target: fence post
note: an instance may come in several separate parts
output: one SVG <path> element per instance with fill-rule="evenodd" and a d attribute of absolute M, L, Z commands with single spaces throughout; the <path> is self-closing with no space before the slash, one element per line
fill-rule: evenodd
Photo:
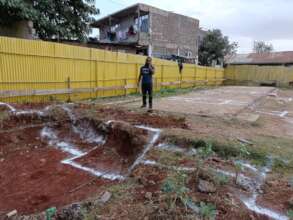
<path fill-rule="evenodd" d="M 205 72 L 205 78 L 206 80 L 205 85 L 208 86 L 208 69 L 209 68 L 205 67 L 206 71 Z"/>
<path fill-rule="evenodd" d="M 195 66 L 194 71 L 194 78 L 193 87 L 196 87 L 196 80 L 197 70 L 197 66 Z"/>
<path fill-rule="evenodd" d="M 124 82 L 124 96 L 127 96 L 127 79 L 125 77 Z"/>
<path fill-rule="evenodd" d="M 180 75 L 180 90 L 182 87 L 182 72 Z"/>
<path fill-rule="evenodd" d="M 67 102 L 71 102 L 71 94 L 70 96 L 71 92 L 70 89 L 71 91 L 71 81 L 69 76 L 67 79 L 67 86 L 68 94 L 68 98 Z"/>
<path fill-rule="evenodd" d="M 99 67 L 97 59 L 95 62 L 95 68 L 96 66 L 95 71 L 95 88 L 94 89 L 95 93 L 95 97 L 96 99 L 99 95 L 99 93 L 97 89 L 98 87 L 98 81 Z"/>
<path fill-rule="evenodd" d="M 164 69 L 164 64 L 162 64 L 162 68 L 161 81 L 161 85 L 164 85 L 163 86 L 163 90 L 165 88 L 164 83 L 164 71 L 165 67 Z M 163 83 L 164 84 L 162 84 L 162 83 Z M 161 87 L 162 89 L 162 86 Z"/>
<path fill-rule="evenodd" d="M 136 85 L 137 83 L 136 89 L 136 93 L 139 93 L 139 88 L 138 75 L 138 63 L 135 64 L 136 77 L 135 75 L 136 79 Z"/>

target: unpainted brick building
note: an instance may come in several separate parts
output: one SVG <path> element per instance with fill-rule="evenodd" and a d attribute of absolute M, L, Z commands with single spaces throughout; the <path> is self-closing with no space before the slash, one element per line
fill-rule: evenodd
<path fill-rule="evenodd" d="M 189 17 L 160 9 L 144 4 L 136 4 L 99 20 L 92 24 L 93 27 L 99 28 L 100 35 L 99 38 L 99 42 L 102 48 L 116 51 L 140 54 L 151 55 L 155 57 L 168 59 L 175 56 L 188 59 L 193 63 L 197 61 L 198 51 L 199 20 Z"/>

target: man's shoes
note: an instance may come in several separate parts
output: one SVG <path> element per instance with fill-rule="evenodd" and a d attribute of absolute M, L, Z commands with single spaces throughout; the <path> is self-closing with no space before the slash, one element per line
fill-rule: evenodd
<path fill-rule="evenodd" d="M 153 111 L 152 106 L 150 106 L 148 110 L 149 113 L 152 113 Z"/>
<path fill-rule="evenodd" d="M 146 105 L 142 105 L 141 108 L 146 108 Z"/>

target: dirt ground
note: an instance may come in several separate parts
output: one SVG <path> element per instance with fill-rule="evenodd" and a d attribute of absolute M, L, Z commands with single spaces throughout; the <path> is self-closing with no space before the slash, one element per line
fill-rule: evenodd
<path fill-rule="evenodd" d="M 209 90 L 204 90 L 193 92 L 187 94 L 176 96 L 163 98 L 156 100 L 154 105 L 154 109 L 164 111 L 179 113 L 200 115 L 202 114 L 207 115 L 220 116 L 227 115 L 236 114 L 243 109 L 253 105 L 256 101 L 274 91 L 276 89 L 269 87 L 253 87 L 227 86 Z M 137 106 L 141 103 L 136 103 L 132 106 Z"/>
<path fill-rule="evenodd" d="M 292 209 L 290 202 L 293 196 L 293 187 L 289 184 L 293 174 L 293 91 L 262 87 L 228 87 L 202 90 L 183 95 L 154 99 L 154 113 L 139 108 L 140 101 L 132 102 L 111 101 L 111 105 L 104 105 L 100 101 L 80 104 L 57 104 L 11 105 L 15 110 L 6 105 L 0 105 L 0 219 L 15 208 L 18 212 L 16 219 L 24 219 L 29 216 L 34 219 L 42 219 L 39 214 L 51 207 L 57 207 L 56 219 L 207 219 L 216 214 L 215 219 L 289 219 L 286 213 Z M 82 208 L 86 201 L 90 201 L 91 206 L 81 210 L 83 218 L 71 218 L 64 216 L 64 208 L 71 204 L 79 204 Z M 198 191 L 199 181 L 211 183 L 216 189 L 209 192 Z M 100 202 L 101 195 L 108 191 L 112 195 L 109 201 Z M 252 197 L 256 195 L 255 204 L 244 199 Z M 238 159 L 242 163 L 240 172 L 235 164 Z M 264 158 L 275 163 L 268 165 L 264 163 Z M 197 205 L 200 210 L 193 210 L 191 204 Z M 241 177 L 237 180 L 238 171 Z"/>

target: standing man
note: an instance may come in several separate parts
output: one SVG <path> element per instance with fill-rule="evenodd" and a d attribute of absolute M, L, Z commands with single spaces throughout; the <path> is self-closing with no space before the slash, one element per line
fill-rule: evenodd
<path fill-rule="evenodd" d="M 152 96 L 153 82 L 152 78 L 155 72 L 155 69 L 153 65 L 152 64 L 152 59 L 151 57 L 147 57 L 145 65 L 141 67 L 138 82 L 138 87 L 141 80 L 141 85 L 143 105 L 140 107 L 144 108 L 146 107 L 146 103 L 147 95 L 148 93 L 149 103 L 149 109 L 151 112 L 152 108 Z"/>

